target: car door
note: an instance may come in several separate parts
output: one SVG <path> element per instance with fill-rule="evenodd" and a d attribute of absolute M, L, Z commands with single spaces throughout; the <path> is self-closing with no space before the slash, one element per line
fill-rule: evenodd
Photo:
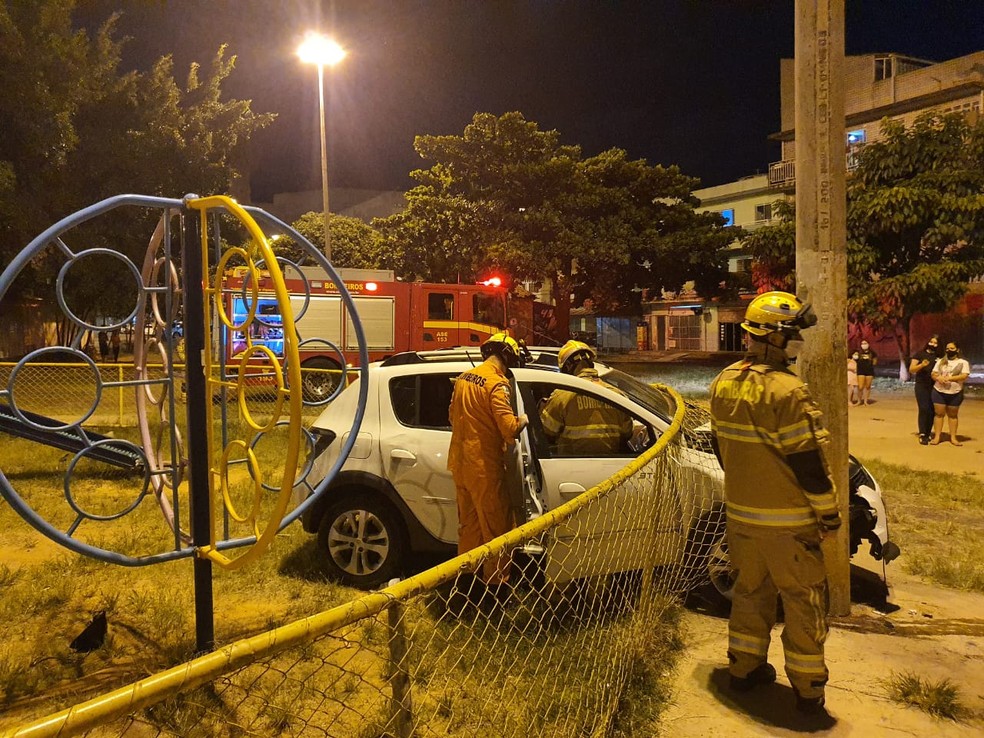
<path fill-rule="evenodd" d="M 448 372 L 413 374 L 391 377 L 386 390 L 390 400 L 380 397 L 380 446 L 383 477 L 388 479 L 414 515 L 431 535 L 444 542 L 456 543 L 458 522 L 455 489 L 451 474 L 446 467 L 451 431 L 448 413 L 454 378 L 458 372 Z"/>
<path fill-rule="evenodd" d="M 521 392 L 530 418 L 530 429 L 541 479 L 543 504 L 548 511 L 555 509 L 615 475 L 658 439 L 662 429 L 648 414 L 617 393 L 600 389 L 597 384 L 581 379 L 559 375 L 550 381 L 521 382 Z M 577 514 L 556 529 L 548 545 L 547 577 L 553 582 L 562 582 L 581 577 L 630 570 L 675 560 L 682 542 L 681 508 L 678 496 L 657 483 L 666 472 L 654 461 L 592 507 Z M 598 451 L 563 452 L 556 438 L 550 438 L 544 428 L 540 413 L 546 400 L 557 390 L 573 392 L 579 400 L 613 406 L 632 419 L 633 437 L 616 452 Z"/>

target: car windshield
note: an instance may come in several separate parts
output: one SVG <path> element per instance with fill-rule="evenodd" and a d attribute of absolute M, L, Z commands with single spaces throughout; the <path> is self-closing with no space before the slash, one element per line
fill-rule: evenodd
<path fill-rule="evenodd" d="M 675 404 L 671 396 L 617 369 L 611 369 L 607 372 L 601 374 L 602 379 L 621 390 L 634 401 L 668 422 L 672 420 L 675 409 Z"/>

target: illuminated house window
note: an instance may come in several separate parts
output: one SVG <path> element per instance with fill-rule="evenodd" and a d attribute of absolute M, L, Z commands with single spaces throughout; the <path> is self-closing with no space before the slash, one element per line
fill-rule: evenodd
<path fill-rule="evenodd" d="M 730 208 L 720 212 L 720 215 L 724 218 L 726 227 L 734 225 L 734 208 Z"/>
<path fill-rule="evenodd" d="M 853 146 L 866 143 L 865 129 L 860 129 L 847 132 L 847 142 L 848 146 Z"/>

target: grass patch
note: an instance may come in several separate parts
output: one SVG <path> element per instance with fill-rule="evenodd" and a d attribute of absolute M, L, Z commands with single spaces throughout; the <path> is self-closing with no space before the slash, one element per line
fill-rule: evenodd
<path fill-rule="evenodd" d="M 967 715 L 969 711 L 961 704 L 959 689 L 947 678 L 933 683 L 909 672 L 893 674 L 888 681 L 889 697 L 894 701 L 915 707 L 937 717 L 956 721 Z"/>
<path fill-rule="evenodd" d="M 613 724 L 611 734 L 615 738 L 658 734 L 660 726 L 659 718 L 672 700 L 672 677 L 678 657 L 686 646 L 681 630 L 682 607 L 678 604 L 672 604 L 661 611 L 656 625 L 645 640 L 636 644 L 629 655 L 631 666 L 628 678 Z"/>
<path fill-rule="evenodd" d="M 984 563 L 978 554 L 984 544 L 984 482 L 975 476 L 915 470 L 902 466 L 864 459 L 864 463 L 881 485 L 888 512 L 891 538 L 900 544 L 903 553 L 898 563 L 908 572 L 925 577 L 938 585 L 969 591 L 984 592 Z"/>

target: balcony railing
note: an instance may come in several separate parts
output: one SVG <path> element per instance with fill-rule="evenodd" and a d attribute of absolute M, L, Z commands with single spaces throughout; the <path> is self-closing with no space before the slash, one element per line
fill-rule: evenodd
<path fill-rule="evenodd" d="M 768 178 L 770 187 L 779 188 L 795 187 L 795 159 L 772 162 L 769 166 Z M 859 153 L 862 146 L 852 146 L 845 156 L 845 165 L 846 171 L 851 172 L 857 168 L 859 161 Z"/>
<path fill-rule="evenodd" d="M 784 160 L 769 164 L 768 178 L 770 187 L 785 188 L 795 186 L 795 160 Z"/>

